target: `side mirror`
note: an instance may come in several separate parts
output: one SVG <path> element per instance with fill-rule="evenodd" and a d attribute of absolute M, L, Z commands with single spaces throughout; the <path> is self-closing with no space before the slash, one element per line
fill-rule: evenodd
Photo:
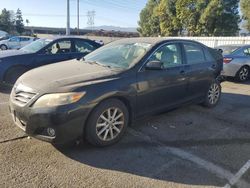
<path fill-rule="evenodd" d="M 164 66 L 162 62 L 158 61 L 149 61 L 146 65 L 145 69 L 148 70 L 163 70 L 164 68 Z"/>

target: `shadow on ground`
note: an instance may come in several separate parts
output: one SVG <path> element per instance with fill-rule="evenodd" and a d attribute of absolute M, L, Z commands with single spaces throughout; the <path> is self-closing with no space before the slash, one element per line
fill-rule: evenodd
<path fill-rule="evenodd" d="M 162 153 L 158 145 L 154 142 L 146 141 L 140 138 L 127 133 L 119 143 L 110 147 L 102 148 L 94 148 L 86 143 L 78 146 L 63 148 L 58 148 L 58 150 L 68 157 L 81 163 L 97 168 L 105 169 L 123 172 L 154 179 L 173 182 L 190 185 L 224 186 L 225 181 L 218 178 L 195 165 L 187 161 L 181 160 L 170 154 Z M 181 137 L 173 141 L 173 140 L 167 138 L 159 141 L 167 147 L 175 147 L 179 148 L 194 147 L 217 146 L 222 148 L 229 145 L 233 147 L 237 147 L 244 144 L 250 144 L 250 137 L 243 137 L 240 132 L 244 132 L 249 131 L 249 127 L 244 124 L 237 124 L 232 123 L 229 128 L 232 129 L 233 135 L 227 136 L 227 135 L 217 138 L 212 138 L 208 136 L 203 139 L 198 138 L 194 136 L 188 139 Z M 234 115 L 241 117 L 245 115 L 249 117 L 250 115 L 238 108 L 244 103 L 243 108 L 250 108 L 250 96 L 237 94 L 223 93 L 221 104 L 216 107 L 218 109 L 204 109 L 201 107 L 195 107 L 194 113 L 197 113 L 197 119 L 199 115 L 197 109 L 202 111 L 205 115 L 208 111 L 211 115 L 206 118 L 213 118 L 213 114 L 221 117 L 220 122 L 232 115 L 228 111 L 232 112 L 232 108 L 228 108 L 228 106 L 223 104 L 224 103 L 237 107 Z M 141 120 L 138 124 L 141 130 L 146 126 L 149 121 L 155 121 L 165 115 L 166 123 L 168 119 L 166 115 L 162 114 L 163 115 L 153 116 L 151 120 L 147 119 Z M 176 110 L 176 120 L 178 120 L 178 112 L 185 112 L 185 107 Z M 170 165 L 164 170 L 158 170 L 163 166 L 167 166 Z M 215 130 L 207 135 L 211 135 L 218 133 Z M 152 139 L 160 139 L 155 134 Z M 212 126 L 207 124 L 201 126 Z M 193 109 L 187 107 L 187 110 Z M 166 131 L 166 137 L 169 135 Z M 147 135 L 151 135 L 149 131 Z"/>

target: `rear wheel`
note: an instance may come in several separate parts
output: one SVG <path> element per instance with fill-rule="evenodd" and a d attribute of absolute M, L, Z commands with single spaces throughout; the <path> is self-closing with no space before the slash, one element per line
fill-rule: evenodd
<path fill-rule="evenodd" d="M 5 83 L 13 85 L 19 77 L 27 71 L 27 68 L 23 67 L 14 67 L 16 68 L 11 68 L 11 69 L 7 71 L 5 78 Z"/>
<path fill-rule="evenodd" d="M 221 94 L 221 86 L 219 82 L 217 81 L 215 81 L 211 83 L 209 87 L 208 92 L 207 92 L 204 104 L 204 106 L 211 108 L 216 106 L 218 104 Z"/>
<path fill-rule="evenodd" d="M 237 81 L 242 82 L 246 81 L 247 79 L 248 81 L 249 75 L 249 70 L 250 72 L 249 67 L 245 66 L 243 66 L 243 68 L 242 66 L 238 72 L 237 71 L 236 77 Z"/>
<path fill-rule="evenodd" d="M 9 48 L 5 45 L 1 45 L 0 48 L 2 50 L 7 50 Z"/>
<path fill-rule="evenodd" d="M 126 107 L 120 100 L 114 99 L 110 99 L 103 102 L 94 109 L 90 116 L 86 126 L 86 130 L 85 134 L 87 141 L 93 145 L 98 146 L 107 146 L 115 143 L 119 141 L 123 135 L 127 127 L 128 123 L 129 115 L 128 111 Z"/>

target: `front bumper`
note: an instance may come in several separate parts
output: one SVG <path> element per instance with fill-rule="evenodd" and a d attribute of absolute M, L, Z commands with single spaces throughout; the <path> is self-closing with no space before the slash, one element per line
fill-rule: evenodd
<path fill-rule="evenodd" d="M 13 120 L 17 126 L 23 130 L 28 135 L 39 139 L 45 141 L 57 144 L 61 144 L 69 142 L 73 140 L 77 139 L 83 135 L 84 127 L 85 123 L 90 112 L 94 105 L 82 105 L 77 103 L 68 105 L 50 108 L 34 108 L 26 106 L 22 107 L 16 104 L 10 99 L 10 112 L 12 116 Z M 49 136 L 47 129 L 51 128 L 55 130 L 55 136 Z"/>

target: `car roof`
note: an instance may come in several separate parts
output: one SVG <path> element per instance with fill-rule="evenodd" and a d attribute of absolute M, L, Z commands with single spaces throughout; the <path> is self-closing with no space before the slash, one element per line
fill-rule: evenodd
<path fill-rule="evenodd" d="M 134 38 L 127 38 L 118 40 L 113 42 L 114 43 L 119 43 L 117 44 L 122 43 L 148 43 L 154 45 L 155 45 L 162 42 L 190 42 L 202 45 L 202 46 L 206 46 L 205 45 L 199 42 L 193 40 L 181 39 L 170 38 L 160 37 L 138 37 Z"/>
<path fill-rule="evenodd" d="M 82 39 L 94 41 L 90 39 L 89 39 L 76 36 L 49 36 L 47 37 L 40 37 L 42 38 L 54 40 L 61 39 Z"/>

